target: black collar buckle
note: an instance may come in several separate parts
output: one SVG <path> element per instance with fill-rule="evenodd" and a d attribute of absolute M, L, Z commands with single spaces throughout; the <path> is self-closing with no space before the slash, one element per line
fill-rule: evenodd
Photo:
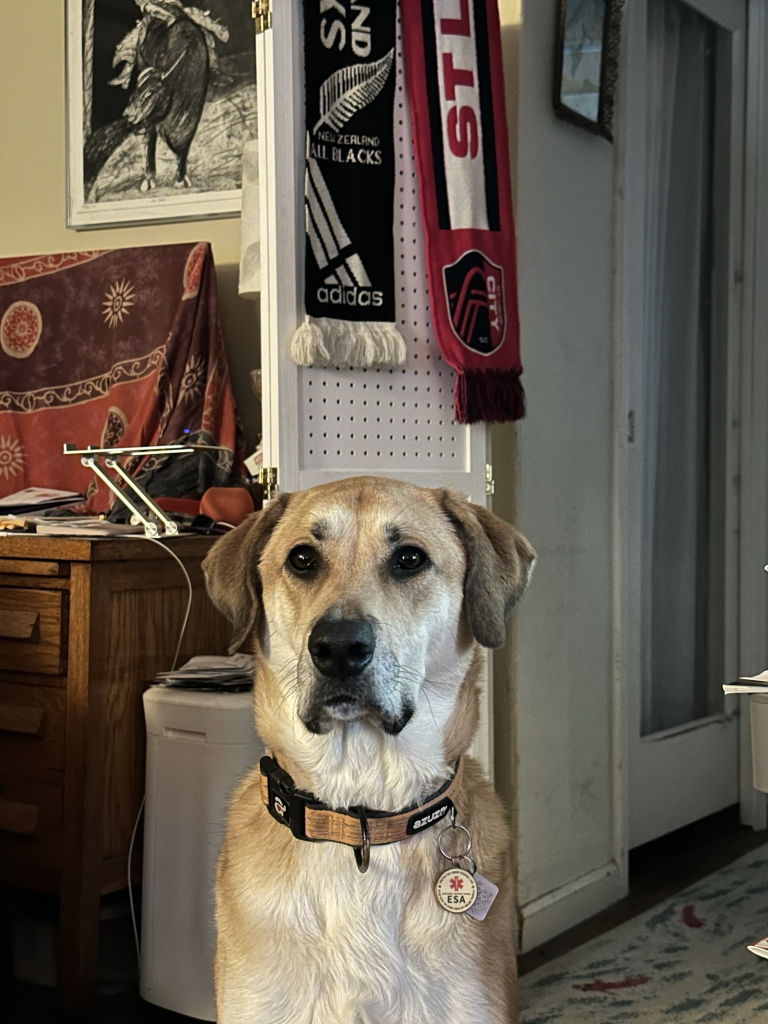
<path fill-rule="evenodd" d="M 265 755 L 260 760 L 260 770 L 262 775 L 266 777 L 268 788 L 268 801 L 267 808 L 272 817 L 280 823 L 289 827 L 292 833 L 296 838 L 307 841 L 316 841 L 307 836 L 305 830 L 305 811 L 307 804 L 314 802 L 297 790 L 293 779 L 272 757 Z"/>

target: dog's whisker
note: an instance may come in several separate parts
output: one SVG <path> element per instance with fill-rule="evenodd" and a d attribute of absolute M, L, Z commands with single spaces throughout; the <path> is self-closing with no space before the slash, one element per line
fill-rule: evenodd
<path fill-rule="evenodd" d="M 284 690 L 282 698 L 275 708 L 276 711 L 280 711 L 286 702 L 298 693 L 300 688 L 300 680 L 296 679 L 292 684 L 287 686 Z"/>
<path fill-rule="evenodd" d="M 432 706 L 428 696 L 425 691 L 424 695 L 427 702 L 434 725 L 436 732 L 440 733 L 440 729 L 436 720 Z"/>
<path fill-rule="evenodd" d="M 400 517 L 411 508 L 418 504 L 422 499 L 418 497 L 411 502 L 404 506 L 400 510 L 391 521 L 393 523 L 397 522 Z"/>
<path fill-rule="evenodd" d="M 287 686 L 294 685 L 297 681 L 294 673 L 295 670 L 290 671 L 281 676 L 273 676 L 272 678 L 280 690 Z"/>

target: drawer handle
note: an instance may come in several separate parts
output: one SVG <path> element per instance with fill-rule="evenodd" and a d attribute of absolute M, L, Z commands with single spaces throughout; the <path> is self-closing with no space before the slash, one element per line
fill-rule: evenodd
<path fill-rule="evenodd" d="M 204 732 L 181 729 L 169 727 L 164 727 L 164 736 L 170 738 L 189 740 L 199 742 L 206 742 L 208 735 Z"/>
<path fill-rule="evenodd" d="M 0 800 L 0 829 L 18 834 L 30 836 L 34 835 L 37 827 L 40 811 L 38 806 L 7 800 Z"/>
<path fill-rule="evenodd" d="M 42 708 L 14 705 L 0 704 L 0 731 L 19 733 L 32 736 L 43 737 L 45 733 L 46 712 Z"/>
<path fill-rule="evenodd" d="M 16 611 L 5 609 L 0 609 L 0 638 L 26 640 L 39 640 L 39 612 L 32 610 L 22 610 Z"/>

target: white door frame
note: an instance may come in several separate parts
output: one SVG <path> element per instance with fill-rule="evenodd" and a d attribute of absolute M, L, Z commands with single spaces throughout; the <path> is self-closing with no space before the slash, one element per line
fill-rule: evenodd
<path fill-rule="evenodd" d="M 279 374 L 276 360 L 279 342 L 286 344 L 303 316 L 302 288 L 304 253 L 304 207 L 297 197 L 303 196 L 303 161 L 296 155 L 303 153 L 303 82 L 294 80 L 296 54 L 302 53 L 301 4 L 292 0 L 272 4 L 272 28 L 256 35 L 256 58 L 258 89 L 259 161 L 262 287 L 261 292 L 261 339 L 263 386 L 262 401 L 264 466 L 280 467 L 280 489 L 289 491 L 297 488 L 299 435 L 295 411 L 297 407 L 297 374 Z"/>
<path fill-rule="evenodd" d="M 749 0 L 746 65 L 740 72 L 747 87 L 743 182 L 731 182 L 744 194 L 737 199 L 743 210 L 744 239 L 731 236 L 733 279 L 728 290 L 731 323 L 739 324 L 735 348 L 736 362 L 729 402 L 732 429 L 729 441 L 729 479 L 742 490 L 727 528 L 740 538 L 727 583 L 734 624 L 729 660 L 735 674 L 762 670 L 768 656 L 766 574 L 754 571 L 768 560 L 768 460 L 765 449 L 768 436 L 768 298 L 768 188 L 760 187 L 768 172 L 768 64 L 768 17 L 763 0 Z M 635 428 L 630 415 L 635 397 L 643 328 L 643 264 L 637 241 L 644 238 L 645 196 L 645 107 L 636 98 L 645 94 L 647 0 L 635 0 L 626 7 L 623 31 L 623 58 L 616 174 L 616 251 L 614 471 L 614 628 L 617 762 L 615 772 L 617 822 L 621 820 L 621 861 L 626 874 L 629 839 L 629 752 L 637 724 L 641 676 L 638 519 L 642 481 L 637 450 L 629 440 Z M 757 828 L 765 827 L 765 798 L 752 789 L 748 715 L 743 713 L 739 725 L 741 819 Z M 723 22 L 719 0 L 685 0 L 713 20 Z"/>
<path fill-rule="evenodd" d="M 741 529 L 739 655 L 740 674 L 750 675 L 760 671 L 768 664 L 768 576 L 760 567 L 768 561 L 768 186 L 768 9 L 764 0 L 749 0 L 748 12 L 744 212 L 745 226 L 743 272 L 742 380 L 741 403 Z M 752 787 L 751 746 L 748 698 L 741 698 L 740 731 L 740 799 L 742 823 L 759 830 L 767 828 L 766 796 Z"/>

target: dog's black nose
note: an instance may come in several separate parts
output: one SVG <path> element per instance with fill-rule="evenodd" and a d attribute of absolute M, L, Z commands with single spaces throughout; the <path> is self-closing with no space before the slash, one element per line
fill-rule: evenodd
<path fill-rule="evenodd" d="M 315 666 L 324 676 L 340 678 L 353 677 L 360 674 L 372 660 L 375 648 L 375 639 L 372 627 L 365 619 L 333 619 L 324 616 L 315 624 L 308 641 L 308 649 Z"/>

